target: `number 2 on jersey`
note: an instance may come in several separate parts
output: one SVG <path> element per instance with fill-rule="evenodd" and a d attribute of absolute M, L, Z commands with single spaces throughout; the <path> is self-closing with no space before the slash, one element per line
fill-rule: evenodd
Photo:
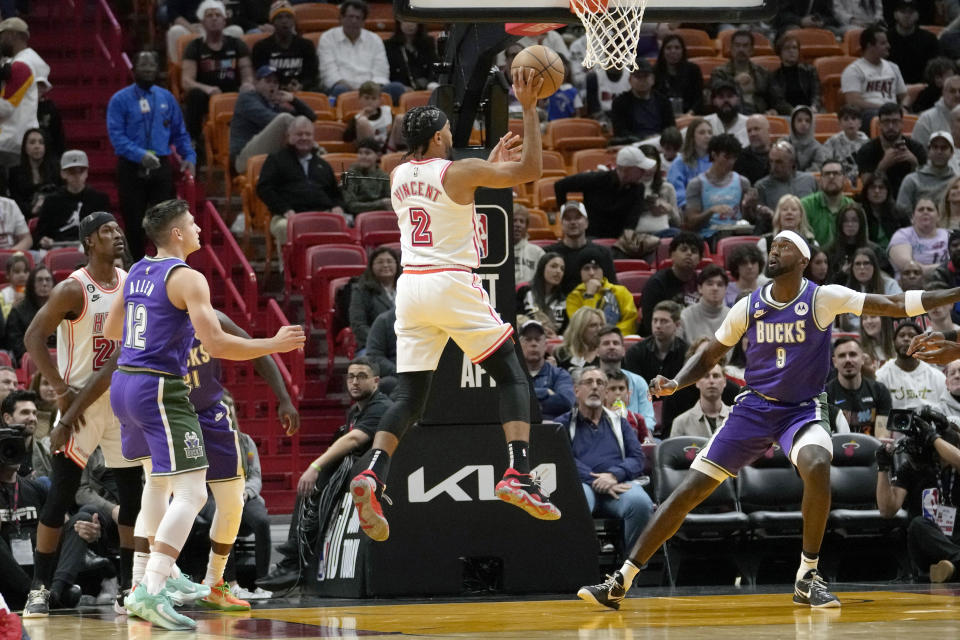
<path fill-rule="evenodd" d="M 413 246 L 433 246 L 433 237 L 430 228 L 431 219 L 427 211 L 421 208 L 410 208 L 409 213 L 411 222 L 414 226 L 412 234 L 411 242 Z"/>
<path fill-rule="evenodd" d="M 99 371 L 107 362 L 116 350 L 117 342 L 108 339 L 102 336 L 94 336 L 92 345 L 94 352 L 92 367 L 92 371 Z"/>
<path fill-rule="evenodd" d="M 145 305 L 128 302 L 125 315 L 126 325 L 124 347 L 142 350 L 146 348 L 144 336 L 147 326 L 147 311 Z"/>

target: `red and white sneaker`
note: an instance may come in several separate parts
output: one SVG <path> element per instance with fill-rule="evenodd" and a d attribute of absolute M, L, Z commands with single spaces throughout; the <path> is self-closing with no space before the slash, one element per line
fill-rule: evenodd
<path fill-rule="evenodd" d="M 530 474 L 522 474 L 510 467 L 505 473 L 502 479 L 496 486 L 495 492 L 498 498 L 522 509 L 535 518 L 543 520 L 558 520 L 561 516 L 559 509 L 541 492 L 538 479 Z"/>
<path fill-rule="evenodd" d="M 350 484 L 350 492 L 357 510 L 362 529 L 367 536 L 375 541 L 385 541 L 389 536 L 389 525 L 383 514 L 380 502 L 381 498 L 391 505 L 389 498 L 383 494 L 385 486 L 377 477 L 373 471 L 368 469 L 355 476 Z"/>

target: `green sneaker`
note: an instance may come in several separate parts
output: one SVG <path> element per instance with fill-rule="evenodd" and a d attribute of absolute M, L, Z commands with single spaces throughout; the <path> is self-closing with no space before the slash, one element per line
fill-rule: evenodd
<path fill-rule="evenodd" d="M 203 584 L 193 582 L 187 574 L 181 572 L 178 578 L 168 577 L 166 582 L 164 591 L 176 606 L 181 606 L 185 604 L 205 597 L 210 594 L 210 587 Z"/>
<path fill-rule="evenodd" d="M 196 628 L 196 622 L 191 619 L 176 612 L 174 606 L 166 592 L 162 591 L 156 595 L 149 594 L 144 584 L 140 584 L 138 588 L 125 598 L 124 603 L 129 613 L 168 630 L 192 630 Z"/>

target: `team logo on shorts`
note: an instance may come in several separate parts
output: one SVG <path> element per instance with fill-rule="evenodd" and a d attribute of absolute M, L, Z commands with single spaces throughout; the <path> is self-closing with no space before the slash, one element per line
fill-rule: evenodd
<path fill-rule="evenodd" d="M 195 432 L 189 431 L 184 436 L 184 446 L 185 456 L 188 458 L 199 458 L 203 456 L 203 448 L 199 438 Z"/>
<path fill-rule="evenodd" d="M 799 302 L 794 306 L 795 313 L 799 316 L 803 316 L 807 314 L 809 310 L 809 308 L 807 304 L 803 302 Z"/>
<path fill-rule="evenodd" d="M 480 260 L 485 259 L 489 254 L 489 237 L 488 216 L 484 213 L 476 213 L 477 227 L 477 238 L 479 245 Z"/>

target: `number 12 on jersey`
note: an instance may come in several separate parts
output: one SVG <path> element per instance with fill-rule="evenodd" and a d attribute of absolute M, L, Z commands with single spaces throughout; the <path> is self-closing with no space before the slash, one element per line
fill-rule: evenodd
<path fill-rule="evenodd" d="M 124 347 L 141 350 L 145 349 L 145 341 L 144 336 L 147 326 L 147 312 L 146 307 L 142 304 L 137 304 L 133 302 L 128 302 L 125 317 L 126 325 Z"/>

